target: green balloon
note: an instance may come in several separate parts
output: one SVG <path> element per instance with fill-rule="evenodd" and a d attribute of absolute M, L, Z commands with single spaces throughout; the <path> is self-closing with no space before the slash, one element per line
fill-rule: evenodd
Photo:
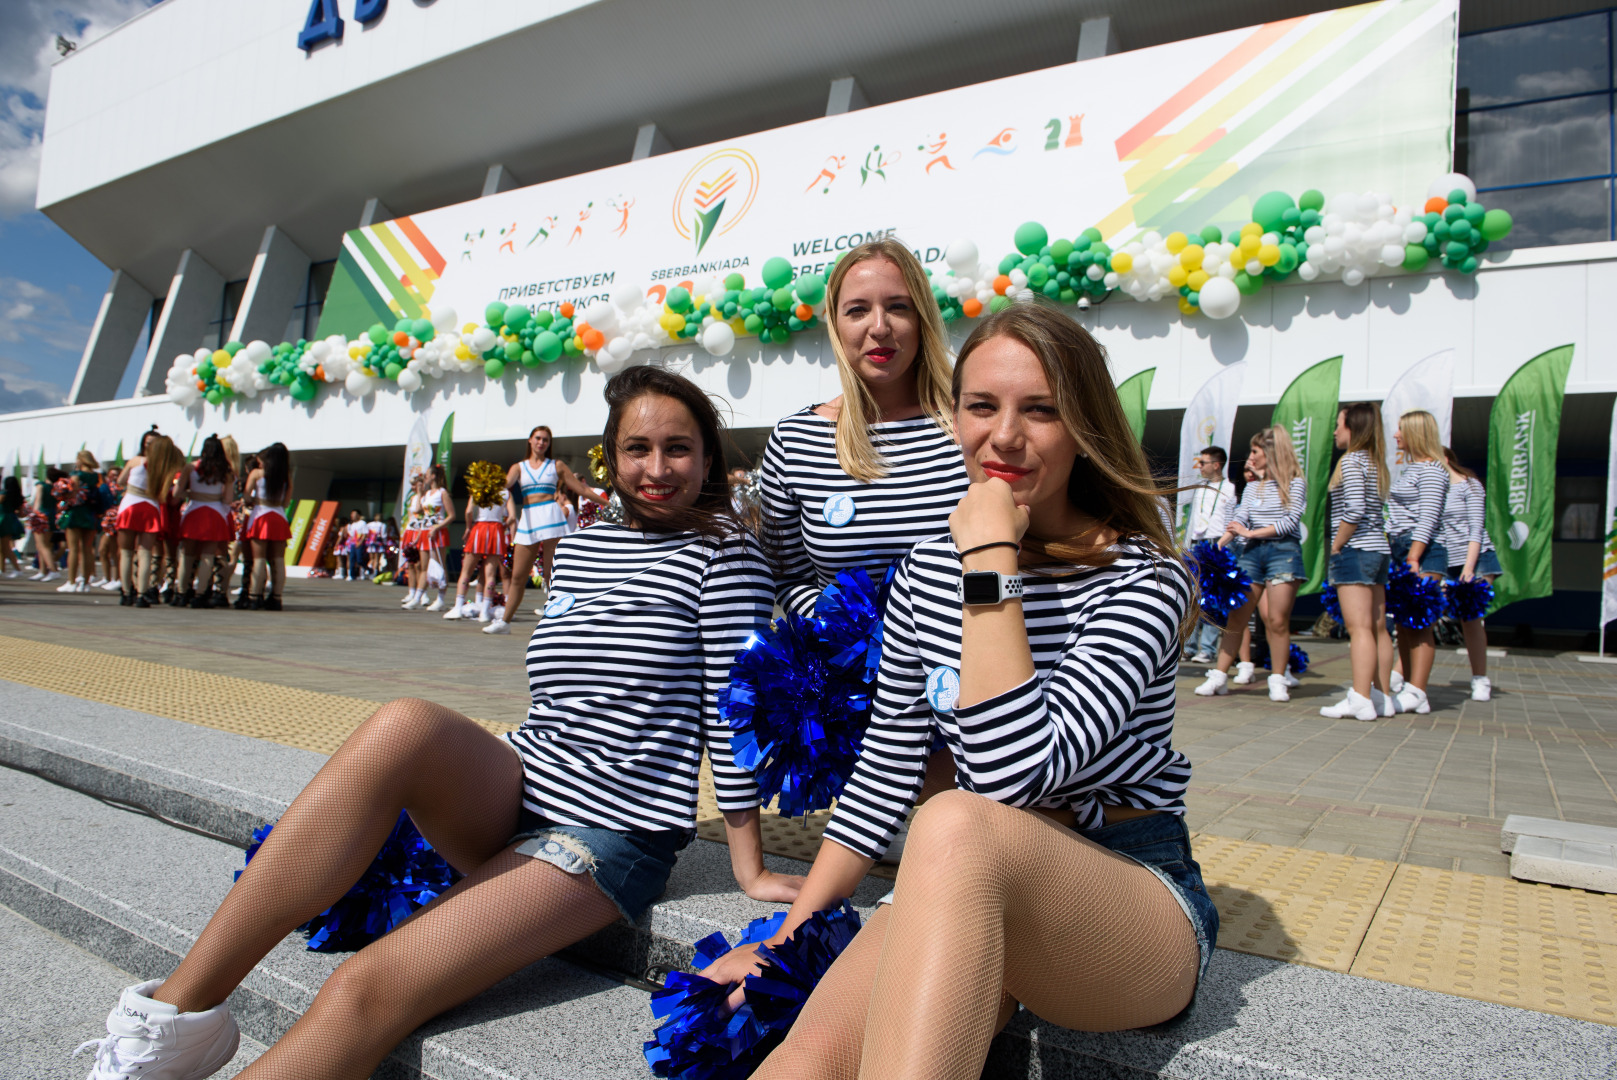
<path fill-rule="evenodd" d="M 1222 230 L 1215 225 L 1207 225 L 1200 231 L 1199 235 L 1203 245 L 1221 242 L 1223 238 Z"/>
<path fill-rule="evenodd" d="M 1250 275 L 1245 270 L 1238 270 L 1235 275 L 1234 280 L 1239 292 L 1244 295 L 1253 295 L 1261 289 L 1261 275 L 1256 276 Z"/>
<path fill-rule="evenodd" d="M 530 349 L 524 349 L 519 359 L 522 366 L 531 368 L 535 366 L 539 363 L 539 359 L 535 353 Z"/>
<path fill-rule="evenodd" d="M 1036 256 L 1049 242 L 1048 232 L 1042 224 L 1031 221 L 1023 224 L 1015 230 L 1013 242 L 1018 251 L 1025 256 Z"/>
<path fill-rule="evenodd" d="M 398 376 L 404 369 L 403 364 L 393 363 L 387 363 L 383 369 L 385 377 L 391 380 L 396 380 Z"/>
<path fill-rule="evenodd" d="M 1297 269 L 1300 259 L 1297 247 L 1289 243 L 1283 243 L 1279 245 L 1280 251 L 1280 259 L 1273 269 L 1277 272 L 1278 276 L 1285 276 Z"/>
<path fill-rule="evenodd" d="M 1462 202 L 1457 202 L 1451 199 L 1450 203 L 1442 213 L 1443 219 L 1451 226 L 1458 221 L 1465 218 L 1465 207 Z M 1463 192 L 1454 192 L 1463 197 Z"/>
<path fill-rule="evenodd" d="M 554 320 L 550 325 L 550 330 L 565 340 L 572 336 L 572 328 L 573 324 L 571 319 L 563 317 Z"/>
<path fill-rule="evenodd" d="M 570 356 L 578 355 L 580 351 L 573 337 L 570 336 L 563 339 L 563 354 Z"/>
<path fill-rule="evenodd" d="M 545 329 L 535 336 L 532 350 L 541 362 L 552 363 L 559 359 L 563 352 L 563 346 L 562 339 L 555 333 Z"/>
<path fill-rule="evenodd" d="M 1028 284 L 1035 289 L 1040 289 L 1050 280 L 1049 270 L 1041 264 L 1035 264 L 1028 273 Z"/>
<path fill-rule="evenodd" d="M 1468 244 L 1473 234 L 1472 226 L 1469 221 L 1464 216 L 1450 224 L 1449 234 L 1452 240 Z"/>
<path fill-rule="evenodd" d="M 795 285 L 795 290 L 799 299 L 803 302 L 812 306 L 818 303 L 825 298 L 826 286 L 824 279 L 816 275 L 810 274 L 798 279 Z"/>
<path fill-rule="evenodd" d="M 530 321 L 532 314 L 525 306 L 510 306 L 503 314 L 503 322 L 504 326 L 514 332 L 520 332 Z"/>
<path fill-rule="evenodd" d="M 1447 195 L 1448 203 L 1453 204 L 1465 205 L 1468 201 L 1468 197 L 1464 189 L 1455 188 Z"/>
<path fill-rule="evenodd" d="M 1299 197 L 1297 205 L 1300 210 L 1318 212 L 1323 210 L 1326 200 L 1322 192 L 1316 189 L 1307 189 Z"/>
<path fill-rule="evenodd" d="M 534 313 L 533 321 L 536 326 L 542 329 L 550 327 L 556 318 L 556 314 L 547 309 L 541 309 Z"/>
<path fill-rule="evenodd" d="M 776 311 L 789 311 L 794 305 L 792 290 L 786 287 L 781 287 L 776 290 L 771 298 L 771 302 Z"/>
<path fill-rule="evenodd" d="M 1405 271 L 1412 272 L 1418 272 L 1424 270 L 1428 264 L 1430 255 L 1426 247 L 1420 244 L 1405 244 L 1405 254 L 1402 266 Z"/>
<path fill-rule="evenodd" d="M 316 392 L 316 385 L 307 374 L 299 373 L 294 380 L 290 388 L 291 396 L 297 401 L 307 401 L 312 399 Z"/>
<path fill-rule="evenodd" d="M 1070 241 L 1063 239 L 1057 239 L 1050 247 L 1050 255 L 1055 263 L 1064 264 L 1075 250 L 1074 244 Z"/>
<path fill-rule="evenodd" d="M 389 335 L 384 325 L 377 323 L 370 327 L 367 332 L 367 336 L 374 345 L 382 345 L 388 341 Z"/>
<path fill-rule="evenodd" d="M 762 269 L 762 277 L 765 285 L 772 290 L 783 288 L 791 282 L 792 276 L 792 267 L 789 261 L 784 258 L 777 256 L 766 261 Z"/>
<path fill-rule="evenodd" d="M 1509 232 L 1513 226 L 1513 220 L 1509 212 L 1502 209 L 1494 209 L 1486 211 L 1480 224 L 1480 232 L 1487 241 L 1496 241 L 1504 238 Z"/>
<path fill-rule="evenodd" d="M 778 325 L 770 329 L 769 334 L 770 340 L 775 344 L 785 344 L 790 338 L 790 333 L 788 329 L 785 325 Z"/>
<path fill-rule="evenodd" d="M 737 291 L 743 289 L 745 284 L 743 275 L 736 273 L 730 273 L 724 280 L 724 284 L 727 291 Z"/>
<path fill-rule="evenodd" d="M 485 362 L 484 370 L 487 377 L 491 379 L 497 379 L 502 376 L 505 368 L 505 363 L 498 359 L 491 359 Z"/>
<path fill-rule="evenodd" d="M 1093 243 L 1101 241 L 1103 237 L 1098 228 L 1090 227 L 1081 232 L 1078 240 Z"/>
<path fill-rule="evenodd" d="M 409 334 L 413 325 L 413 320 L 406 317 L 396 321 L 393 328 L 393 333 L 401 332 Z"/>
<path fill-rule="evenodd" d="M 1457 263 L 1470 255 L 1469 248 L 1467 244 L 1451 240 L 1444 249 L 1445 256 L 1448 261 Z"/>
<path fill-rule="evenodd" d="M 1474 274 L 1478 268 L 1478 260 L 1473 256 L 1468 256 L 1460 262 L 1459 269 L 1462 273 L 1469 274 Z"/>
<path fill-rule="evenodd" d="M 245 346 L 241 341 L 229 341 L 222 347 L 233 357 Z"/>
<path fill-rule="evenodd" d="M 764 326 L 762 317 L 755 313 L 747 315 L 744 320 L 744 326 L 748 334 L 758 335 Z"/>
<path fill-rule="evenodd" d="M 215 375 L 217 368 L 211 359 L 206 359 L 199 363 L 196 370 L 198 377 L 204 380 L 210 379 Z"/>
<path fill-rule="evenodd" d="M 503 354 L 506 360 L 515 362 L 520 359 L 523 349 L 520 343 L 516 342 L 507 342 L 503 349 Z"/>
<path fill-rule="evenodd" d="M 491 327 L 498 327 L 502 325 L 507 306 L 502 302 L 496 301 L 489 303 L 485 309 L 485 320 L 487 325 Z"/>
<path fill-rule="evenodd" d="M 1295 208 L 1295 204 L 1290 196 L 1281 191 L 1270 191 L 1259 197 L 1253 205 L 1252 220 L 1259 224 L 1266 232 L 1278 232 L 1283 226 L 1283 215 L 1286 210 Z"/>
<path fill-rule="evenodd" d="M 690 310 L 692 306 L 692 299 L 690 293 L 682 287 L 676 286 L 668 291 L 665 302 L 669 310 L 682 314 Z"/>
<path fill-rule="evenodd" d="M 434 327 L 430 320 L 423 318 L 418 318 L 412 322 L 409 333 L 418 340 L 425 342 L 434 335 Z"/>
<path fill-rule="evenodd" d="M 222 397 L 220 388 L 216 387 L 206 391 L 205 398 L 209 404 L 216 405 L 221 403 Z"/>
<path fill-rule="evenodd" d="M 989 309 L 991 313 L 997 313 L 1009 306 L 1012 302 L 1008 297 L 1001 295 L 994 295 L 989 302 Z"/>

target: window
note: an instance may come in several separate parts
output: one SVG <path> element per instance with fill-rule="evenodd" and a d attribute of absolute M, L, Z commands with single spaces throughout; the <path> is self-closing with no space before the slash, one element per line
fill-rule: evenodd
<path fill-rule="evenodd" d="M 286 341 L 312 340 L 315 336 L 323 308 L 323 304 L 335 270 L 336 260 L 311 263 L 306 280 L 305 287 L 295 305 L 284 336 Z"/>
<path fill-rule="evenodd" d="M 230 340 L 229 335 L 237 316 L 247 283 L 246 279 L 226 283 L 222 292 L 218 319 L 210 321 L 201 346 L 214 350 L 220 349 Z"/>
<path fill-rule="evenodd" d="M 1485 206 L 1509 210 L 1516 224 L 1505 244 L 1511 247 L 1551 246 L 1617 239 L 1617 190 L 1617 146 L 1613 123 L 1613 8 L 1599 12 L 1466 34 L 1459 39 L 1455 139 L 1455 170 L 1471 177 Z"/>

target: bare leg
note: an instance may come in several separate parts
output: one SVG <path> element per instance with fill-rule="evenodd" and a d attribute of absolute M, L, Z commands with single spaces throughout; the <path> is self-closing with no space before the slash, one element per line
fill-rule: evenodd
<path fill-rule="evenodd" d="M 1291 638 L 1290 620 L 1298 587 L 1297 582 L 1272 583 L 1265 588 L 1263 620 L 1270 651 L 1270 670 L 1275 674 L 1283 674 L 1288 668 Z"/>
<path fill-rule="evenodd" d="M 1371 687 L 1377 683 L 1378 676 L 1377 637 L 1373 624 L 1374 586 L 1364 585 L 1337 585 L 1337 594 L 1344 625 L 1350 637 L 1350 659 L 1353 690 L 1368 699 Z"/>
<path fill-rule="evenodd" d="M 153 559 L 156 546 L 156 538 L 154 534 L 144 533 L 137 536 L 136 564 L 137 568 L 136 582 L 139 592 L 143 594 L 153 589 Z"/>
<path fill-rule="evenodd" d="M 1218 670 L 1227 674 L 1230 668 L 1236 661 L 1237 652 L 1244 652 L 1247 647 L 1242 642 L 1253 607 L 1261 599 L 1263 586 L 1254 585 L 1248 602 L 1230 615 L 1226 623 L 1215 665 Z"/>
<path fill-rule="evenodd" d="M 261 598 L 264 594 L 265 580 L 269 570 L 267 559 L 267 541 L 256 539 L 250 540 L 253 556 L 250 595 Z"/>
<path fill-rule="evenodd" d="M 514 546 L 512 579 L 506 600 L 506 622 L 513 621 L 523 599 L 536 558 L 540 550 L 540 545 L 529 545 L 519 544 Z"/>
<path fill-rule="evenodd" d="M 286 575 L 285 562 L 286 541 L 271 541 L 268 545 L 269 573 L 270 583 L 270 595 L 279 598 L 282 594 Z"/>
<path fill-rule="evenodd" d="M 1487 640 L 1484 620 L 1476 619 L 1463 622 L 1462 629 L 1472 675 L 1478 677 L 1487 675 Z"/>
<path fill-rule="evenodd" d="M 558 539 L 544 539 L 541 543 L 543 551 L 543 570 L 546 589 L 550 587 L 553 578 L 554 568 L 554 557 Z"/>
<path fill-rule="evenodd" d="M 123 593 L 130 593 L 135 590 L 134 563 L 134 550 L 136 546 L 135 534 L 128 530 L 119 530 L 117 535 L 119 554 L 119 576 Z"/>

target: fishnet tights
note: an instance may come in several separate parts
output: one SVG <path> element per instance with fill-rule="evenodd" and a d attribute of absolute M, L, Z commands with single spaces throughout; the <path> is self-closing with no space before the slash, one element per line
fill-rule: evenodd
<path fill-rule="evenodd" d="M 358 880 L 404 807 L 431 844 L 468 878 L 401 926 L 347 960 L 331 975 L 304 1016 L 241 1076 L 257 1079 L 333 1080 L 368 1077 L 386 1054 L 416 1027 L 525 966 L 616 921 L 618 911 L 587 875 L 576 876 L 506 849 L 520 812 L 522 777 L 517 756 L 502 741 L 457 713 L 423 700 L 405 699 L 384 706 L 356 730 L 294 801 L 176 970 L 154 996 L 187 1011 L 206 1009 L 224 1000 L 261 958 L 290 931 L 337 900 Z"/>
<path fill-rule="evenodd" d="M 892 907 L 877 914 L 823 979 L 786 1040 L 755 1075 L 758 1080 L 828 1080 L 979 1077 L 993 1036 L 1009 1018 L 1005 994 L 1051 1023 L 1078 1030 L 1111 1031 L 1160 1023 L 1183 1009 L 1194 991 L 1199 956 L 1193 930 L 1175 899 L 1151 872 L 1037 815 L 954 790 L 937 795 L 921 809 L 912 825 Z"/>

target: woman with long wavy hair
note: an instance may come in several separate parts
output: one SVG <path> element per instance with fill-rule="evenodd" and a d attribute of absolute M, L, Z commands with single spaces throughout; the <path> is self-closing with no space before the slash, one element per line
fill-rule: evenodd
<path fill-rule="evenodd" d="M 228 499 L 232 493 L 235 478 L 222 441 L 217 435 L 209 435 L 204 441 L 199 459 L 188 468 L 181 470 L 177 490 L 185 503 L 181 520 L 181 550 L 176 588 L 181 592 L 180 605 L 195 608 L 213 607 L 214 561 L 235 536 Z M 197 592 L 196 583 L 199 573 L 203 591 Z"/>
<path fill-rule="evenodd" d="M 1323 717 L 1368 720 L 1393 715 L 1393 706 L 1386 692 L 1393 655 L 1393 644 L 1386 625 L 1386 593 L 1390 555 L 1383 519 L 1383 501 L 1390 485 L 1379 406 L 1360 401 L 1341 408 L 1334 436 L 1337 448 L 1345 451 L 1330 477 L 1331 534 L 1328 580 L 1336 592 L 1345 628 L 1350 636 L 1351 687 L 1342 702 L 1320 708 Z"/>
<path fill-rule="evenodd" d="M 1437 421 L 1430 412 L 1415 409 L 1401 415 L 1395 439 L 1406 466 L 1387 496 L 1387 524 L 1392 561 L 1404 564 L 1414 573 L 1440 582 L 1449 567 L 1449 555 L 1442 538 L 1442 516 L 1450 482 Z M 1396 638 L 1402 670 L 1401 680 L 1392 677 L 1393 704 L 1397 712 L 1429 713 L 1430 705 L 1426 690 L 1435 659 L 1435 635 L 1430 627 L 1418 629 L 1401 624 Z"/>
<path fill-rule="evenodd" d="M 119 480 L 124 490 L 116 522 L 119 537 L 121 596 L 121 605 L 149 608 L 159 601 L 153 573 L 156 554 L 163 537 L 164 523 L 161 501 L 171 488 L 175 475 L 184 463 L 184 456 L 167 436 L 152 431 L 143 436 L 143 451 L 129 460 Z"/>
<path fill-rule="evenodd" d="M 247 476 L 245 486 L 251 510 L 245 534 L 252 550 L 253 564 L 251 575 L 251 609 L 256 610 L 281 611 L 285 576 L 285 549 L 291 534 L 285 511 L 291 490 L 291 469 L 288 450 L 283 443 L 275 442 L 258 454 L 259 467 Z M 270 594 L 265 594 L 266 582 Z"/>

